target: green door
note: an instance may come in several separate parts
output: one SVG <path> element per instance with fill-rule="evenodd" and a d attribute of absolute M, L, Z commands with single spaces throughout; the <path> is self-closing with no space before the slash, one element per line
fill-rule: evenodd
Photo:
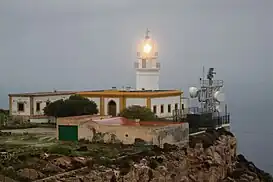
<path fill-rule="evenodd" d="M 59 125 L 58 128 L 59 136 L 59 140 L 64 141 L 77 141 L 78 139 L 78 126 L 73 126 L 63 125 Z"/>

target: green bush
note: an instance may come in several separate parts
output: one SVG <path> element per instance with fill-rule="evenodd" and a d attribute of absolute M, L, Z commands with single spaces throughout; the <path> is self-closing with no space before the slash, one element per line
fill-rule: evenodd
<path fill-rule="evenodd" d="M 93 101 L 91 101 L 87 98 L 83 97 L 79 95 L 72 95 L 67 99 L 65 100 L 61 99 L 51 103 L 47 106 L 44 109 L 44 111 L 45 115 L 50 116 L 60 117 L 75 116 L 85 115 L 96 114 L 98 113 L 97 104 Z"/>
<path fill-rule="evenodd" d="M 48 150 L 49 153 L 57 154 L 66 155 L 70 155 L 72 154 L 72 150 L 71 147 L 63 145 L 53 145 L 55 146 L 51 146 Z"/>
<path fill-rule="evenodd" d="M 157 120 L 157 118 L 156 116 L 149 108 L 135 105 L 134 106 L 130 106 L 122 111 L 119 115 L 119 116 L 124 117 L 130 119 L 140 119 L 140 121 L 153 121 Z"/>

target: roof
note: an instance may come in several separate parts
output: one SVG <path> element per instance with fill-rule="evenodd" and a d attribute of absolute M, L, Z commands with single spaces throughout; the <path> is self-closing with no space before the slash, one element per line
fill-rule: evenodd
<path fill-rule="evenodd" d="M 109 97 L 120 97 L 124 96 L 131 97 L 159 97 L 174 96 L 178 96 L 184 93 L 180 90 L 115 90 L 111 89 L 113 90 L 103 90 L 83 91 L 63 91 L 43 92 L 23 93 L 13 94 L 9 94 L 10 97 L 26 97 L 45 96 L 65 95 L 69 95 L 78 94 L 87 97 L 98 97 L 102 96 Z"/>
<path fill-rule="evenodd" d="M 98 97 L 102 96 L 107 97 L 141 97 L 161 97 L 176 96 L 180 96 L 183 92 L 180 90 L 127 90 L 100 90 L 98 91 L 88 91 L 78 92 L 77 94 L 87 97 Z"/>
<path fill-rule="evenodd" d="M 183 124 L 179 122 L 165 121 L 142 121 L 138 122 L 131 120 L 126 119 L 128 118 L 120 117 L 101 116 L 95 115 L 83 115 L 85 116 L 81 116 L 67 117 L 57 118 L 57 124 L 60 125 L 81 125 L 87 123 L 95 123 L 99 125 L 122 126 L 165 126 L 175 124 Z"/>
<path fill-rule="evenodd" d="M 15 96 L 22 97 L 38 96 L 48 96 L 63 95 L 70 95 L 78 93 L 75 91 L 54 91 L 52 92 L 38 92 L 26 93 L 10 94 L 8 95 L 10 96 L 17 97 Z"/>
<path fill-rule="evenodd" d="M 104 118 L 108 118 L 111 116 L 107 116 L 91 115 L 84 115 L 80 116 L 76 116 L 68 117 L 63 117 L 57 118 L 57 123 L 60 124 L 67 124 L 78 125 L 91 121 L 100 119 Z"/>
<path fill-rule="evenodd" d="M 105 125 L 114 125 L 131 126 L 165 126 L 173 124 L 181 124 L 180 122 L 162 121 L 142 121 L 138 122 L 126 119 L 127 118 L 121 117 L 111 117 L 113 118 L 109 118 L 100 120 L 94 120 L 92 121 L 98 123 L 96 124 Z"/>

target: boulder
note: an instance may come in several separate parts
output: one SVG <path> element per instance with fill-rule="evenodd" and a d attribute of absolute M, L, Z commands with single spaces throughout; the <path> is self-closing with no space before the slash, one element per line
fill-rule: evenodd
<path fill-rule="evenodd" d="M 17 173 L 17 175 L 24 179 L 35 180 L 40 178 L 44 178 L 45 176 L 44 174 L 40 172 L 35 170 L 36 169 L 23 168 L 25 169 L 20 169 Z"/>

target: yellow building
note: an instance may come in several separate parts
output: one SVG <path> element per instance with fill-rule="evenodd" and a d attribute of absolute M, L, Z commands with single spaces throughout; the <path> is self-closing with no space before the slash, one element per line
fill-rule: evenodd
<path fill-rule="evenodd" d="M 180 105 L 182 104 L 182 95 L 183 93 L 179 90 L 170 90 L 140 91 L 142 90 L 136 91 L 112 90 L 101 90 L 103 91 L 80 92 L 76 93 L 88 98 L 91 100 L 95 101 L 99 108 L 100 115 L 110 115 L 115 116 L 124 109 L 129 106 L 136 105 L 144 106 L 151 109 L 155 113 L 160 117 L 171 117 L 173 109 L 180 109 Z"/>
<path fill-rule="evenodd" d="M 183 92 L 179 90 L 141 90 L 137 91 L 115 90 L 100 90 L 96 91 L 69 92 L 58 91 L 54 92 L 29 93 L 17 94 L 9 94 L 10 106 L 10 114 L 13 116 L 32 116 L 43 115 L 43 109 L 49 102 L 53 102 L 60 99 L 66 99 L 70 96 L 74 94 L 78 94 L 87 98 L 93 101 L 97 104 L 100 115 L 110 115 L 115 116 L 125 108 L 129 106 L 135 105 L 144 106 L 149 108 L 159 117 L 171 117 L 173 110 L 187 107 L 182 96 Z"/>

